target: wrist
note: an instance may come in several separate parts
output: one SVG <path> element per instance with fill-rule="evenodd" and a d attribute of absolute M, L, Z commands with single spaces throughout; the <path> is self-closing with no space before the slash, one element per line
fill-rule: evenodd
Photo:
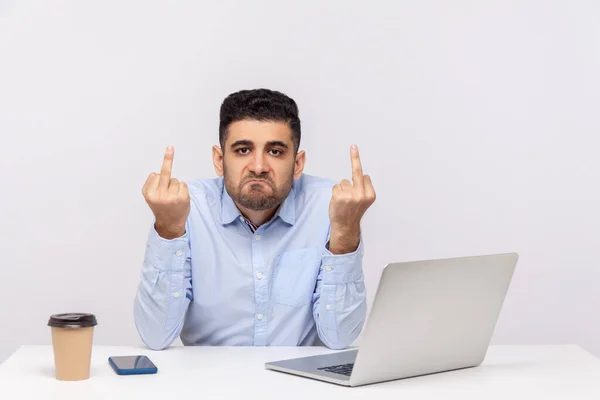
<path fill-rule="evenodd" d="M 335 222 L 331 224 L 331 236 L 337 235 L 338 236 L 355 236 L 360 235 L 360 222 L 356 223 L 353 222 L 349 223 L 335 223 Z"/>
<path fill-rule="evenodd" d="M 186 230 L 185 229 L 185 224 L 182 225 L 178 224 L 167 224 L 156 221 L 155 224 L 155 229 L 159 236 L 165 239 L 169 240 L 178 238 L 184 235 Z"/>
<path fill-rule="evenodd" d="M 329 251 L 333 254 L 347 254 L 356 251 L 360 242 L 360 225 L 344 226 L 336 225 L 332 225 L 330 234 L 329 247 Z"/>

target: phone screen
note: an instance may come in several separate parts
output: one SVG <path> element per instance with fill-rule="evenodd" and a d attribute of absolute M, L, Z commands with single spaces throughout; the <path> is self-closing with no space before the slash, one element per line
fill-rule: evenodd
<path fill-rule="evenodd" d="M 122 356 L 112 357 L 112 359 L 117 368 L 122 369 L 138 369 L 157 368 L 147 356 L 140 355 L 138 356 Z"/>

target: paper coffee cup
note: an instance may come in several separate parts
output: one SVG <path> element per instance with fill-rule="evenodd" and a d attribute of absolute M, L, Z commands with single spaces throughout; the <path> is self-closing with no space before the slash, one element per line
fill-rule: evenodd
<path fill-rule="evenodd" d="M 55 375 L 56 379 L 66 381 L 75 381 L 88 379 L 90 375 L 90 370 L 93 336 L 94 327 L 98 324 L 96 318 L 93 314 L 85 313 L 67 313 L 52 315 L 47 323 L 51 328 L 53 350 L 54 356 Z"/>

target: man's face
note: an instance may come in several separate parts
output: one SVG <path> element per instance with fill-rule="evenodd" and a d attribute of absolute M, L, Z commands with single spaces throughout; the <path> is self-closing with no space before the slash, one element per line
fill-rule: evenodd
<path fill-rule="evenodd" d="M 264 122 L 253 120 L 242 120 L 230 124 L 226 141 L 222 150 L 222 169 L 226 190 L 237 204 L 248 209 L 258 211 L 275 208 L 283 202 L 291 190 L 293 179 L 299 177 L 302 170 L 298 171 L 291 130 L 285 122 Z M 303 162 L 303 151 L 301 157 Z"/>

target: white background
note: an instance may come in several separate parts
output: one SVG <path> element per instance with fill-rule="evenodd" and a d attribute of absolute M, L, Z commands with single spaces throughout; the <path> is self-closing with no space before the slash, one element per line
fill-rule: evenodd
<path fill-rule="evenodd" d="M 151 217 L 140 190 L 149 172 L 158 171 L 165 146 L 176 145 L 174 175 L 179 178 L 214 177 L 209 150 L 217 142 L 218 108 L 226 94 L 244 88 L 267 87 L 284 91 L 299 102 L 304 134 L 301 147 L 307 151 L 307 173 L 339 179 L 350 176 L 349 145 L 358 143 L 365 171 L 371 175 L 379 197 L 364 219 L 366 250 L 364 266 L 371 303 L 382 267 L 386 262 L 516 251 L 521 257 L 493 339 L 494 344 L 579 344 L 600 357 L 600 162 L 598 157 L 600 124 L 600 2 L 584 1 L 309 1 L 44 1 L 0 0 L 0 255 L 0 362 L 22 344 L 50 344 L 47 317 L 54 312 L 93 311 L 99 319 L 95 337 L 96 344 L 140 344 L 131 313 Z"/>

